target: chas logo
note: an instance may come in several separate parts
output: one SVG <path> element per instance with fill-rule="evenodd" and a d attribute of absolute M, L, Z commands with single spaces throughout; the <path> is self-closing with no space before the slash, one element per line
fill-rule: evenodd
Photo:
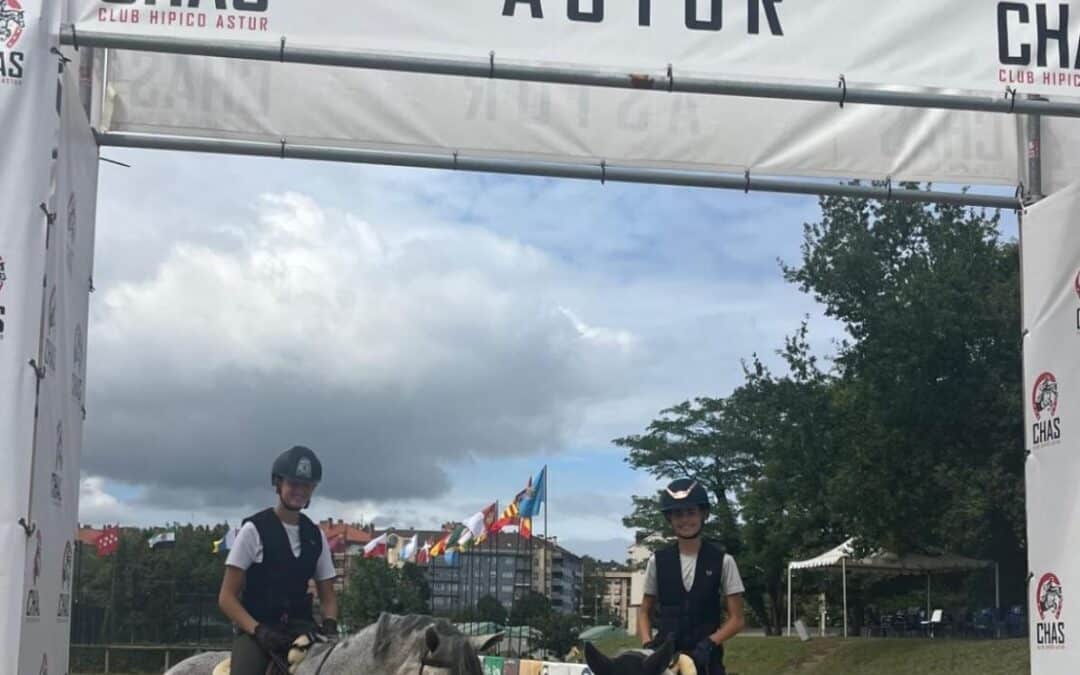
<path fill-rule="evenodd" d="M 25 28 L 25 13 L 19 0 L 0 0 L 0 39 L 7 49 L 13 49 L 19 40 Z"/>
<path fill-rule="evenodd" d="M 1061 620 L 1063 608 L 1063 586 L 1059 578 L 1053 572 L 1047 572 L 1041 578 L 1036 588 L 1035 595 L 1035 604 L 1039 619 L 1036 625 L 1036 646 L 1041 649 L 1061 649 L 1065 647 L 1066 634 L 1065 629 L 1065 622 Z"/>
<path fill-rule="evenodd" d="M 26 27 L 25 13 L 20 0 L 0 0 L 0 84 L 20 84 L 23 77 L 24 52 L 13 50 L 20 40 Z"/>
<path fill-rule="evenodd" d="M 1032 426 L 1032 447 L 1060 441 L 1061 436 L 1060 419 L 1056 414 L 1059 398 L 1058 383 L 1054 375 L 1049 372 L 1044 372 L 1038 376 L 1033 387 L 1031 401 L 1035 422 Z"/>

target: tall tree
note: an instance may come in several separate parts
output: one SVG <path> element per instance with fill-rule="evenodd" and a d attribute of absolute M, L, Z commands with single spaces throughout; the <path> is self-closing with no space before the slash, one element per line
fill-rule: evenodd
<path fill-rule="evenodd" d="M 1001 241 L 999 216 L 953 206 L 936 206 L 827 197 L 821 200 L 822 220 L 805 226 L 801 266 L 785 267 L 785 275 L 824 305 L 827 313 L 842 322 L 851 336 L 837 357 L 843 385 L 836 399 L 846 432 L 846 470 L 836 476 L 844 511 L 868 541 L 898 550 L 940 546 L 1002 561 L 1015 579 L 1022 578 L 1024 542 L 1022 412 L 1018 250 L 1014 243 Z"/>

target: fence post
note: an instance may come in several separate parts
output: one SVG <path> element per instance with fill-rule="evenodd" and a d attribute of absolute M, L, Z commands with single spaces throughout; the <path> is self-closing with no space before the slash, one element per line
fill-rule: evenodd
<path fill-rule="evenodd" d="M 164 669 L 167 671 L 170 667 L 170 650 L 166 648 L 165 653 L 165 658 Z"/>
<path fill-rule="evenodd" d="M 106 674 L 110 672 L 110 648 L 106 645 L 105 650 L 104 670 Z"/>

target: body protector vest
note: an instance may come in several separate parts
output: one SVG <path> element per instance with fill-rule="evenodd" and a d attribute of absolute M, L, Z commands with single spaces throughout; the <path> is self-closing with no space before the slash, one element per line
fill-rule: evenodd
<path fill-rule="evenodd" d="M 702 640 L 717 630 L 722 622 L 721 605 L 724 601 L 723 586 L 723 565 L 725 550 L 719 543 L 704 540 L 698 554 L 695 575 L 691 589 L 687 591 L 683 584 L 682 569 L 678 547 L 674 545 L 657 551 L 655 555 L 659 612 L 659 635 L 665 637 L 674 636 L 676 651 L 689 652 Z"/>
<path fill-rule="evenodd" d="M 244 520 L 253 524 L 259 533 L 263 548 L 262 562 L 251 565 L 247 571 L 245 587 L 240 602 L 256 621 L 264 623 L 285 623 L 289 621 L 312 621 L 312 598 L 308 591 L 308 581 L 314 577 L 317 562 L 322 552 L 322 539 L 318 527 L 302 513 L 299 517 L 300 556 L 294 555 L 283 524 L 272 509 L 266 509 Z"/>

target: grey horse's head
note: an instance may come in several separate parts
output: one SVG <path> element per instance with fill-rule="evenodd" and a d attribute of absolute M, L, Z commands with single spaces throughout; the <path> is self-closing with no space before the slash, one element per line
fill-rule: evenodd
<path fill-rule="evenodd" d="M 416 675 L 422 671 L 424 675 L 482 675 L 481 663 L 470 640 L 448 622 L 427 616 L 415 615 L 401 616 L 383 613 L 374 626 L 375 633 L 371 656 L 376 668 L 380 663 L 395 664 L 416 664 Z"/>

